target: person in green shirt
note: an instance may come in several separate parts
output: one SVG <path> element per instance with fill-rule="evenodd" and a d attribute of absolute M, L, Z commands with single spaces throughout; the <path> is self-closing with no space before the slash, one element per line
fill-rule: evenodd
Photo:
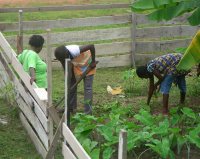
<path fill-rule="evenodd" d="M 44 38 L 40 35 L 32 35 L 29 40 L 30 49 L 24 50 L 22 51 L 19 44 L 20 40 L 19 36 L 18 39 L 18 43 L 17 48 L 19 52 L 22 52 L 18 55 L 18 59 L 23 66 L 24 70 L 30 75 L 31 79 L 30 78 L 30 83 L 36 82 L 37 86 L 40 88 L 47 88 L 47 66 L 45 62 L 40 58 L 38 54 L 39 54 L 42 49 L 44 42 Z"/>

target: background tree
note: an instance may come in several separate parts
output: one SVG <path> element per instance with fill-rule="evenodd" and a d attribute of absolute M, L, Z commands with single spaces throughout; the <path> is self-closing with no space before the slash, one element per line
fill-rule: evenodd
<path fill-rule="evenodd" d="M 141 13 L 145 13 L 150 20 L 155 20 L 159 21 L 164 20 L 168 21 L 169 20 L 179 16 L 185 13 L 189 13 L 188 22 L 192 25 L 199 25 L 200 23 L 200 0 L 138 0 L 134 2 L 133 2 L 131 6 L 132 11 L 134 12 Z"/>

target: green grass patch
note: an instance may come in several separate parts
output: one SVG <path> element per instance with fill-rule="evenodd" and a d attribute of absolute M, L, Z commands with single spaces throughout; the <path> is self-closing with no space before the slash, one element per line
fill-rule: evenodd
<path fill-rule="evenodd" d="M 4 118 L 7 122 L 6 126 L 0 123 L 0 158 L 3 159 L 9 159 L 13 158 L 24 159 L 39 159 L 41 158 L 38 154 L 33 145 L 28 135 L 21 124 L 20 120 L 19 119 L 19 112 L 17 107 L 9 106 L 4 100 L 0 99 L 0 118 Z"/>

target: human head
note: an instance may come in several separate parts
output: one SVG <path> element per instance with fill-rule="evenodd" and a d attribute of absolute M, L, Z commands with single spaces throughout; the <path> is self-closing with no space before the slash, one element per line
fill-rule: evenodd
<path fill-rule="evenodd" d="M 70 58 L 70 54 L 67 48 L 63 45 L 58 47 L 57 47 L 54 52 L 54 54 L 56 58 L 56 59 L 60 61 L 64 69 L 65 69 L 65 60 L 66 58 Z"/>
<path fill-rule="evenodd" d="M 44 38 L 40 35 L 32 35 L 29 40 L 29 44 L 35 52 L 39 53 L 42 49 L 44 42 Z"/>
<path fill-rule="evenodd" d="M 143 78 L 151 78 L 152 77 L 152 73 L 151 73 L 147 70 L 147 66 L 139 66 L 136 70 L 136 75 L 137 73 L 138 77 Z"/>

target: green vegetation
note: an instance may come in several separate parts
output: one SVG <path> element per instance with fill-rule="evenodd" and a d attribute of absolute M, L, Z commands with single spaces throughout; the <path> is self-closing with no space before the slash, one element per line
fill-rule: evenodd
<path fill-rule="evenodd" d="M 188 150 L 188 156 L 190 156 L 190 149 L 195 147 L 200 148 L 200 141 L 198 140 L 200 131 L 200 118 L 198 114 L 193 112 L 192 109 L 185 107 L 180 110 L 176 108 L 171 109 L 170 117 L 169 118 L 161 116 L 153 116 L 146 110 L 144 105 L 140 106 L 144 109 L 140 109 L 139 113 L 135 113 L 131 111 L 133 107 L 131 106 L 125 106 L 121 105 L 117 102 L 113 103 L 106 104 L 107 108 L 104 110 L 108 112 L 103 114 L 99 117 L 89 116 L 82 114 L 78 114 L 73 117 L 73 120 L 77 125 L 74 131 L 75 134 L 85 149 L 90 155 L 93 159 L 97 159 L 101 158 L 105 159 L 109 159 L 117 152 L 118 136 L 120 129 L 125 129 L 128 133 L 128 155 L 139 159 L 143 154 L 148 152 L 149 157 L 159 158 L 160 157 L 164 159 L 168 158 L 175 159 L 175 155 L 180 155 L 185 145 Z"/>
<path fill-rule="evenodd" d="M 1 99 L 0 100 L 0 119 L 3 119 L 8 123 L 4 125 L 5 124 L 0 123 L 0 158 L 3 159 L 12 159 L 16 158 L 20 159 L 40 159 L 40 157 L 34 147 L 31 140 L 30 140 L 28 135 L 25 131 L 19 119 L 19 111 L 17 107 L 15 106 L 10 106 L 5 100 Z"/>
<path fill-rule="evenodd" d="M 150 18 L 148 19 L 160 21 L 163 20 L 169 20 L 189 12 L 191 13 L 188 18 L 188 22 L 192 25 L 199 25 L 200 23 L 199 17 L 200 13 L 200 1 L 196 0 L 189 0 L 191 1 L 185 0 L 178 0 L 180 1 L 173 0 L 169 1 L 157 0 L 139 0 L 132 4 L 132 11 L 135 12 L 144 13 L 149 13 L 148 17 Z"/>
<path fill-rule="evenodd" d="M 116 146 L 118 138 L 118 133 L 121 128 L 128 130 L 129 135 L 129 155 L 138 156 L 148 154 L 155 156 L 160 156 L 164 155 L 156 152 L 156 148 L 163 148 L 158 146 L 166 143 L 170 144 L 165 154 L 171 153 L 171 138 L 167 138 L 173 135 L 178 138 L 178 133 L 182 130 L 178 123 L 183 123 L 183 131 L 185 135 L 183 139 L 183 149 L 185 150 L 187 146 L 187 142 L 191 146 L 191 150 L 197 146 L 195 142 L 190 134 L 197 131 L 193 126 L 198 127 L 199 120 L 197 114 L 200 110 L 199 108 L 200 82 L 195 76 L 187 76 L 188 93 L 185 108 L 178 114 L 176 113 L 178 107 L 179 95 L 178 87 L 173 86 L 170 96 L 170 106 L 174 108 L 170 109 L 172 114 L 169 121 L 160 116 L 151 116 L 149 113 L 149 106 L 146 105 L 147 85 L 147 80 L 142 80 L 135 76 L 135 71 L 127 67 L 122 67 L 118 68 L 114 68 L 98 69 L 94 81 L 94 100 L 93 108 L 94 116 L 86 116 L 82 114 L 78 114 L 72 118 L 75 133 L 90 155 L 94 156 L 98 155 L 109 156 L 113 153 L 115 155 L 117 150 Z M 6 150 L 0 153 L 4 158 L 10 158 L 35 159 L 39 158 L 28 136 L 20 124 L 18 113 L 18 108 L 2 104 L 6 102 L 0 100 L 0 118 L 4 116 L 8 119 L 8 126 L 0 125 L 2 131 L 0 137 L 0 144 L 8 145 Z M 60 98 L 64 96 L 64 75 L 63 70 L 55 70 L 53 73 L 53 103 L 55 104 Z M 108 94 L 106 88 L 108 84 L 112 87 L 122 86 L 123 87 L 125 94 L 113 96 Z M 83 112 L 83 83 L 80 83 L 78 89 L 78 111 L 79 113 Z M 161 110 L 161 95 L 159 94 L 153 97 L 151 105 L 153 112 Z M 142 115 L 143 113 L 147 114 L 143 117 L 149 117 L 153 119 L 157 127 L 150 127 L 142 122 Z M 56 159 L 62 158 L 60 149 L 56 155 Z M 158 128 L 162 126 L 166 125 L 165 130 L 167 131 L 158 134 L 163 128 Z M 17 149 L 13 149 L 13 143 L 18 145 Z M 112 127 L 114 127 L 112 137 L 110 133 Z M 171 126 L 176 120 L 173 130 Z M 151 136 L 156 130 L 157 132 L 155 136 Z M 130 89 L 129 84 L 134 83 Z M 177 141 L 175 147 L 180 145 Z M 134 141 L 132 135 L 136 137 Z M 144 136 L 139 135 L 143 132 Z M 15 141 L 13 138 L 20 139 Z M 65 104 L 61 104 L 60 108 Z M 11 140 L 3 140 L 7 138 Z M 138 145 L 146 145 L 145 147 Z M 145 154 L 141 153 L 145 150 Z M 148 143 L 144 141 L 149 141 Z"/>

